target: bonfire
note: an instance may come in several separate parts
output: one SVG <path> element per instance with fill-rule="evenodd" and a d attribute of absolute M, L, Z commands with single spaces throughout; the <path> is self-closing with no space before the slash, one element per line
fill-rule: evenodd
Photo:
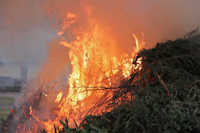
<path fill-rule="evenodd" d="M 73 12 L 64 12 L 58 11 L 38 1 L 38 4 L 44 12 L 47 12 L 49 19 L 54 19 L 52 26 L 57 32 L 59 36 L 59 41 L 55 40 L 56 46 L 52 45 L 52 50 L 68 49 L 67 58 L 69 58 L 72 71 L 68 78 L 68 85 L 63 89 L 59 88 L 59 84 L 57 81 L 57 72 L 49 74 L 47 70 L 51 70 L 59 64 L 47 64 L 41 73 L 44 82 L 36 89 L 31 93 L 27 93 L 26 101 L 12 110 L 6 121 L 2 119 L 3 123 L 1 131 L 7 133 L 15 132 L 21 133 L 56 132 L 91 132 L 160 132 L 164 131 L 169 132 L 188 132 L 190 131 L 199 132 L 199 95 L 199 73 L 200 62 L 199 64 L 200 36 L 196 30 L 188 34 L 182 39 L 157 44 L 156 47 L 148 50 L 144 49 L 145 43 L 143 39 L 144 34 L 141 30 L 142 37 L 138 39 L 136 35 L 132 33 L 131 35 L 134 41 L 131 53 L 126 53 L 117 48 L 117 43 L 109 32 L 109 28 L 101 24 L 91 15 L 92 9 L 87 3 L 81 3 L 80 5 L 86 18 L 85 27 L 77 26 L 80 21 L 81 15 Z M 56 59 L 55 55 L 59 55 L 60 51 L 56 51 L 54 55 L 49 55 L 49 62 L 54 62 Z M 61 67 L 63 70 L 66 65 L 61 63 Z"/>
<path fill-rule="evenodd" d="M 11 111 L 13 113 L 9 117 L 8 121 L 3 121 L 3 130 L 10 132 L 39 132 L 41 129 L 52 130 L 56 127 L 63 127 L 59 120 L 64 120 L 67 116 L 70 127 L 75 127 L 76 125 L 80 125 L 81 121 L 88 115 L 95 115 L 110 111 L 113 107 L 108 106 L 112 100 L 113 94 L 113 90 L 119 87 L 119 80 L 122 78 L 129 78 L 134 69 L 140 69 L 140 61 L 134 64 L 133 63 L 133 59 L 135 55 L 145 44 L 143 40 L 144 34 L 145 33 L 141 32 L 142 37 L 140 40 L 134 33 L 130 34 L 135 42 L 133 41 L 132 53 L 126 53 L 117 48 L 117 43 L 109 33 L 109 28 L 97 22 L 96 18 L 91 15 L 92 8 L 86 3 L 80 3 L 81 8 L 83 9 L 87 24 L 87 27 L 75 26 L 80 23 L 80 14 L 72 12 L 58 12 L 54 9 L 48 8 L 55 5 L 43 5 L 42 1 L 38 1 L 38 4 L 45 13 L 48 13 L 50 19 L 54 19 L 54 23 L 52 25 L 60 37 L 59 40 L 55 40 L 51 45 L 48 61 L 49 61 L 40 73 L 40 79 L 44 82 L 37 87 L 37 89 L 28 84 L 32 93 L 28 93 L 25 89 L 26 96 L 25 101 L 20 105 Z M 51 64 L 56 61 L 57 58 L 69 58 L 72 71 L 70 75 L 68 75 L 68 85 L 63 89 L 59 88 L 59 82 L 56 76 L 66 65 L 64 61 L 59 64 Z M 48 69 L 52 70 L 56 69 L 54 73 L 49 73 Z M 68 49 L 68 53 L 62 52 L 62 49 Z M 64 53 L 62 57 L 59 56 L 60 53 Z M 132 99 L 131 93 L 128 99 Z"/>

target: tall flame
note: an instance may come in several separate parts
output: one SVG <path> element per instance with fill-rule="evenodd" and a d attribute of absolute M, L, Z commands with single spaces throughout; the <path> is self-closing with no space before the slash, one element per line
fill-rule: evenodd
<path fill-rule="evenodd" d="M 62 118 L 67 116 L 71 124 L 75 118 L 76 122 L 80 122 L 91 108 L 98 102 L 99 98 L 103 96 L 107 92 L 102 90 L 94 91 L 88 91 L 92 89 L 95 89 L 95 87 L 101 88 L 102 87 L 108 88 L 112 86 L 118 84 L 115 82 L 119 79 L 112 78 L 121 72 L 122 76 L 126 78 L 130 76 L 131 71 L 136 67 L 140 67 L 138 65 L 136 66 L 132 63 L 132 59 L 135 54 L 135 52 L 139 51 L 139 41 L 133 33 L 136 43 L 136 48 L 132 54 L 132 57 L 128 57 L 128 53 L 120 56 L 117 55 L 117 51 L 115 47 L 115 41 L 101 28 L 96 24 L 91 31 L 87 32 L 82 31 L 81 34 L 77 34 L 76 39 L 69 43 L 63 39 L 60 44 L 70 48 L 69 55 L 71 62 L 72 68 L 72 72 L 69 76 L 69 83 L 68 94 L 66 97 L 62 97 L 62 106 L 59 106 L 59 111 L 55 112 L 59 117 L 57 118 Z M 62 93 L 58 93 L 56 101 L 60 101 Z M 104 109 L 102 108 L 97 111 L 92 113 L 97 114 L 101 113 Z M 110 96 L 113 94 L 109 94 Z"/>
<path fill-rule="evenodd" d="M 56 29 L 57 33 L 61 38 L 59 45 L 62 45 L 69 48 L 69 56 L 71 63 L 72 71 L 68 79 L 69 87 L 64 90 L 64 92 L 59 92 L 54 100 L 55 106 L 51 112 L 54 114 L 54 119 L 50 119 L 47 121 L 42 120 L 36 115 L 32 112 L 32 108 L 30 108 L 31 113 L 34 119 L 37 120 L 40 125 L 47 129 L 53 129 L 53 123 L 57 126 L 61 126 L 58 121 L 68 118 L 69 124 L 73 124 L 74 120 L 79 123 L 88 113 L 93 114 L 99 114 L 103 111 L 110 111 L 103 107 L 99 107 L 96 111 L 90 109 L 96 106 L 99 101 L 99 99 L 106 95 L 108 99 L 112 96 L 112 92 L 108 90 L 101 88 L 107 88 L 119 85 L 118 84 L 118 76 L 121 76 L 127 78 L 130 76 L 132 70 L 139 67 L 140 62 L 138 62 L 138 65 L 133 64 L 132 60 L 137 52 L 141 49 L 144 44 L 143 40 L 139 42 L 139 40 L 135 34 L 133 34 L 133 38 L 135 39 L 136 47 L 133 47 L 133 51 L 131 56 L 125 53 L 119 55 L 120 51 L 117 47 L 116 41 L 109 33 L 108 27 L 100 25 L 95 18 L 91 17 L 92 8 L 86 4 L 82 4 L 86 17 L 87 15 L 88 28 L 83 28 L 75 26 L 76 22 L 79 17 L 76 13 L 66 12 L 66 15 L 57 15 L 57 19 L 62 23 L 52 26 Z M 67 31 L 70 31 L 70 36 L 66 36 L 69 35 Z M 142 31 L 142 37 L 144 34 Z"/>

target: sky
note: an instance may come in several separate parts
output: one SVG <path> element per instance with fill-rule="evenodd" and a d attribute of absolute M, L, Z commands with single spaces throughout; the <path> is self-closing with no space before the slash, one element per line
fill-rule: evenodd
<path fill-rule="evenodd" d="M 125 51 L 130 52 L 134 44 L 131 44 L 134 40 L 132 36 L 133 33 L 141 38 L 141 32 L 144 32 L 144 40 L 146 44 L 145 48 L 151 48 L 158 42 L 168 39 L 174 40 L 174 39 L 182 37 L 187 33 L 195 29 L 200 26 L 200 1 L 196 0 L 141 0 L 143 1 L 135 0 L 84 0 L 88 5 L 92 7 L 92 16 L 96 18 L 98 22 L 110 28 L 110 32 L 115 40 L 119 43 L 119 47 Z M 0 0 L 0 62 L 13 64 L 17 63 L 20 64 L 27 64 L 30 68 L 30 77 L 34 77 L 40 67 L 44 62 L 48 60 L 48 44 L 55 40 L 58 37 L 55 30 L 51 26 L 51 21 L 47 18 L 47 14 L 43 14 L 36 0 Z M 49 1 L 38 0 L 45 4 L 50 5 L 53 9 L 55 5 L 59 6 L 59 10 L 62 12 L 68 11 L 78 13 L 80 16 L 84 11 L 79 8 L 80 4 L 80 0 L 73 1 L 67 0 L 52 1 L 57 4 L 52 4 L 51 6 Z M 12 67 L 11 68 L 2 66 L 0 66 L 0 75 L 13 76 L 19 76 L 19 71 L 11 71 Z M 79 24 L 83 26 L 85 16 L 79 18 Z"/>

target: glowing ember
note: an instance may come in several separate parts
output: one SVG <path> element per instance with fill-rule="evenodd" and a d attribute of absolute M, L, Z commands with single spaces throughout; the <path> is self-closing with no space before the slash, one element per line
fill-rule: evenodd
<path fill-rule="evenodd" d="M 29 114 L 32 115 L 32 106 L 30 106 L 29 110 L 30 108 L 30 110 Z"/>
<path fill-rule="evenodd" d="M 32 115 L 33 111 L 32 106 L 30 106 L 29 110 L 30 108 L 29 115 Z M 31 116 L 30 119 L 31 121 Z"/>
<path fill-rule="evenodd" d="M 10 19 L 6 24 L 7 25 L 9 25 L 11 23 Z"/>

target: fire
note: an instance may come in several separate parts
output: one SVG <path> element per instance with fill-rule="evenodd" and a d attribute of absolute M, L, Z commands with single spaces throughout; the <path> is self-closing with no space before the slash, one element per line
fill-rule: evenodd
<path fill-rule="evenodd" d="M 57 32 L 60 37 L 60 44 L 57 45 L 62 45 L 69 48 L 69 56 L 71 63 L 72 71 L 68 78 L 69 87 L 62 91 L 58 92 L 54 100 L 54 108 L 50 111 L 52 116 L 48 120 L 44 120 L 39 117 L 33 110 L 32 106 L 30 106 L 30 115 L 44 128 L 48 130 L 53 130 L 54 124 L 61 127 L 62 126 L 59 122 L 67 117 L 69 122 L 73 126 L 74 120 L 79 124 L 84 117 L 89 114 L 99 114 L 103 111 L 110 111 L 103 106 L 93 110 L 91 108 L 95 107 L 103 101 L 112 97 L 112 91 L 101 88 L 109 88 L 114 86 L 118 86 L 118 80 L 117 76 L 129 78 L 130 74 L 133 69 L 141 69 L 141 58 L 137 63 L 137 65 L 133 64 L 133 59 L 135 55 L 145 44 L 142 38 L 141 42 L 135 34 L 131 34 L 135 40 L 136 48 L 133 47 L 132 54 L 130 55 L 124 52 L 122 55 L 117 53 L 121 50 L 116 48 L 116 40 L 109 33 L 109 28 L 98 23 L 96 19 L 91 16 L 92 12 L 92 8 L 86 4 L 82 4 L 86 17 L 87 15 L 88 28 L 83 28 L 76 26 L 74 26 L 77 22 L 80 16 L 78 14 L 71 12 L 67 12 L 63 15 L 57 15 L 57 19 L 62 23 L 53 26 Z M 50 96 L 45 93 L 45 98 L 51 97 Z M 68 35 L 68 31 L 70 31 L 70 36 L 66 36 Z M 69 37 L 73 35 L 72 39 Z M 144 34 L 142 31 L 142 37 Z"/>
<path fill-rule="evenodd" d="M 87 114 L 87 113 L 98 101 L 107 91 L 100 90 L 93 92 L 88 90 L 89 87 L 91 91 L 91 89 L 97 86 L 98 88 L 103 87 L 108 88 L 115 84 L 116 84 L 117 79 L 110 79 L 114 76 L 121 71 L 123 76 L 126 78 L 130 75 L 132 70 L 140 64 L 140 63 L 136 66 L 132 63 L 132 59 L 135 54 L 135 52 L 139 51 L 139 41 L 137 37 L 133 34 L 136 42 L 136 46 L 135 51 L 132 53 L 133 57 L 128 57 L 128 53 L 121 56 L 117 56 L 114 46 L 115 46 L 115 41 L 108 35 L 97 25 L 95 25 L 92 30 L 92 32 L 87 32 L 81 31 L 81 37 L 78 33 L 75 40 L 69 43 L 63 38 L 60 44 L 70 48 L 69 55 L 71 61 L 72 69 L 72 73 L 69 75 L 68 84 L 69 82 L 68 95 L 64 98 L 61 91 L 57 96 L 55 102 L 62 102 L 62 106 L 59 105 L 59 109 L 56 113 L 60 119 L 67 116 L 69 120 L 69 123 L 73 124 L 73 119 L 79 123 Z M 100 114 L 104 109 L 102 108 L 95 112 L 89 112 L 95 114 Z M 46 129 L 51 129 L 51 126 L 46 126 Z M 107 96 L 112 97 L 112 93 Z M 49 123 L 56 123 L 54 121 Z M 56 121 L 60 121 L 57 118 Z"/>
<path fill-rule="evenodd" d="M 57 96 L 57 97 L 55 101 L 55 102 L 59 103 L 62 97 L 63 93 L 61 91 Z"/>
<path fill-rule="evenodd" d="M 98 88 L 103 87 L 108 88 L 115 84 L 116 84 L 117 79 L 112 79 L 115 75 L 121 71 L 123 76 L 126 78 L 130 76 L 131 70 L 139 67 L 140 61 L 136 67 L 132 62 L 132 59 L 136 52 L 139 51 L 139 41 L 137 37 L 133 34 L 136 42 L 136 50 L 132 53 L 133 57 L 128 57 L 128 53 L 121 56 L 117 56 L 114 46 L 115 46 L 115 41 L 108 35 L 97 25 L 95 25 L 92 30 L 92 32 L 87 32 L 81 31 L 81 37 L 78 33 L 75 40 L 69 43 L 63 39 L 60 44 L 70 48 L 69 54 L 71 62 L 72 68 L 72 72 L 69 76 L 69 90 L 68 95 L 64 98 L 61 91 L 57 96 L 56 102 L 60 100 L 62 96 L 62 102 L 63 102 L 59 112 L 57 112 L 60 118 L 67 116 L 69 120 L 72 124 L 74 118 L 77 123 L 81 121 L 87 113 L 98 101 L 107 91 L 99 90 L 96 92 L 88 91 L 88 88 L 92 89 L 97 86 Z M 98 114 L 103 110 L 103 108 L 98 111 L 89 113 Z M 110 93 L 109 96 L 113 96 Z"/>

